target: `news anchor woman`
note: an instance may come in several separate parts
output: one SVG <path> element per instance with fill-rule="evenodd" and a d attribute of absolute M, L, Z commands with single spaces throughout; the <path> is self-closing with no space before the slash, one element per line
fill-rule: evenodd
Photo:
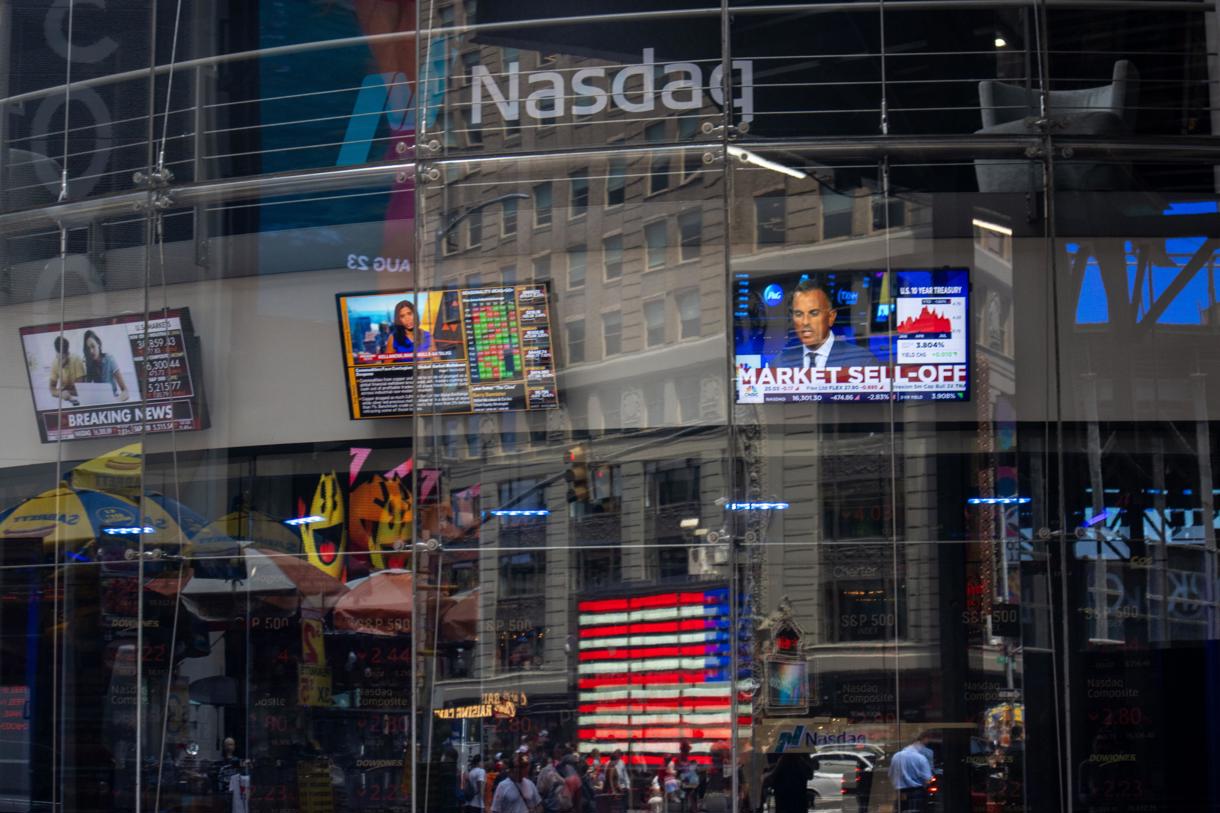
<path fill-rule="evenodd" d="M 130 399 L 127 386 L 115 360 L 110 354 L 104 352 L 101 340 L 93 330 L 87 330 L 83 338 L 86 374 L 85 380 L 90 383 L 101 383 L 110 384 L 114 395 L 122 402 Z"/>
<path fill-rule="evenodd" d="M 392 329 L 387 339 L 383 350 L 385 354 L 407 353 L 431 350 L 431 334 L 419 327 L 418 313 L 414 304 L 408 300 L 402 300 L 395 304 Z"/>

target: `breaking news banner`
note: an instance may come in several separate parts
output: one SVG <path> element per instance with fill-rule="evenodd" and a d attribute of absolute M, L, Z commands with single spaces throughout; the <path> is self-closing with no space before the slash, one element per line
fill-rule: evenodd
<path fill-rule="evenodd" d="M 206 411 L 192 375 L 192 367 L 198 367 L 198 340 L 192 333 L 188 309 L 171 310 L 149 322 L 146 330 L 143 315 L 128 315 L 24 327 L 20 331 L 42 442 L 128 435 L 144 432 L 190 431 L 207 427 Z"/>
<path fill-rule="evenodd" d="M 889 272 L 874 270 L 735 274 L 734 335 L 737 403 L 746 404 L 840 401 L 943 400 L 966 401 L 969 397 L 969 272 L 960 269 L 908 269 Z"/>

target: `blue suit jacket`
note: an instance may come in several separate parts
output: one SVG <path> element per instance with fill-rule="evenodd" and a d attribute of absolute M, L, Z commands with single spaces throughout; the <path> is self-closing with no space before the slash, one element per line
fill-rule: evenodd
<path fill-rule="evenodd" d="M 827 360 L 826 367 L 879 366 L 884 366 L 885 362 L 881 361 L 868 350 L 852 343 L 836 333 L 835 342 Z M 787 345 L 771 361 L 768 366 L 773 367 L 804 367 L 804 348 L 801 343 Z"/>

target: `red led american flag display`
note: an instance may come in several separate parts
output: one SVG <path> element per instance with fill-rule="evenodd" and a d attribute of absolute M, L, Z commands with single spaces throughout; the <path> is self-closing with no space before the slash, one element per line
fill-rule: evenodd
<path fill-rule="evenodd" d="M 725 587 L 699 590 L 601 598 L 579 602 L 579 750 L 587 752 L 596 746 L 604 755 L 621 748 L 632 764 L 658 766 L 677 754 L 683 738 L 691 742 L 693 759 L 707 763 L 714 744 L 728 745 L 731 737 L 731 636 L 729 594 Z M 748 698 L 738 700 L 739 724 L 748 732 L 751 710 Z"/>

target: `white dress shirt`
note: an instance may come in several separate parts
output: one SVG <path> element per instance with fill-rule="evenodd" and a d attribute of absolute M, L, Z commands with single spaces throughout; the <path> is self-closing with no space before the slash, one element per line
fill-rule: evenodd
<path fill-rule="evenodd" d="M 803 366 L 806 368 L 814 368 L 820 370 L 825 368 L 832 348 L 835 340 L 834 332 L 831 332 L 821 346 L 815 350 L 811 350 L 807 347 L 803 347 Z"/>

